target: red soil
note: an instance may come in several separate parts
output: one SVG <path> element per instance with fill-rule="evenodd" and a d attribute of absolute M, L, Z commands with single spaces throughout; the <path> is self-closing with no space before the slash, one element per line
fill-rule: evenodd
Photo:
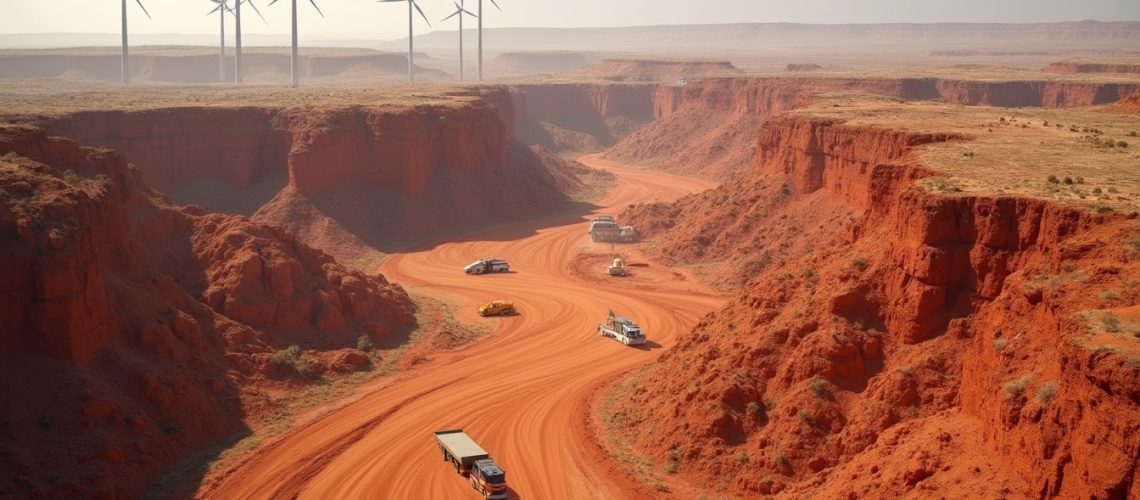
<path fill-rule="evenodd" d="M 1086 73 L 1127 73 L 1131 74 L 1140 73 L 1140 64 L 1116 63 L 1100 63 L 1059 62 L 1052 63 L 1043 68 L 1042 71 L 1046 72 L 1067 74 Z"/>
<path fill-rule="evenodd" d="M 782 118 L 764 125 L 757 168 L 738 179 L 673 204 L 636 207 L 619 217 L 651 232 L 662 252 L 690 262 L 717 263 L 753 278 L 724 308 L 708 317 L 633 382 L 613 413 L 639 449 L 658 464 L 672 463 L 680 477 L 706 488 L 747 496 L 777 492 L 790 497 L 850 498 L 912 495 L 958 497 L 1040 496 L 1122 498 L 1140 495 L 1134 474 L 1140 464 L 1140 351 L 1128 325 L 1122 333 L 1107 332 L 1099 320 L 1108 312 L 1133 318 L 1140 296 L 1130 284 L 1140 277 L 1140 262 L 1129 256 L 1133 223 L 1122 216 L 1109 217 L 1029 199 L 936 195 L 911 185 L 930 171 L 910 160 L 909 150 L 928 142 L 961 139 L 846 126 L 804 118 Z M 1107 290 L 1124 290 L 1117 299 L 1104 299 Z M 743 253 L 759 255 L 743 262 L 731 259 Z"/>
<path fill-rule="evenodd" d="M 300 243 L 284 231 L 240 218 L 175 207 L 148 188 L 122 158 L 108 149 L 85 149 L 31 126 L 0 125 L 0 199 L 4 204 L 0 229 L 7 236 L 0 248 L 5 295 L 0 320 L 6 326 L 0 336 L 0 393 L 6 401 L 0 414 L 0 431 L 7 439 L 0 460 L 0 492 L 32 496 L 136 496 L 158 470 L 239 430 L 259 402 L 255 385 L 289 384 L 290 374 L 267 362 L 274 352 L 290 344 L 300 345 L 317 373 L 359 369 L 362 353 L 351 348 L 362 331 L 379 341 L 399 337 L 413 322 L 410 299 L 398 285 L 345 268 L 325 254 Z"/>
<path fill-rule="evenodd" d="M 1044 81 L 1030 82 L 995 82 L 918 78 L 886 79 L 814 78 L 726 78 L 697 81 L 681 87 L 663 87 L 656 91 L 654 108 L 659 119 L 625 137 L 604 156 L 610 159 L 630 163 L 650 164 L 669 171 L 718 179 L 726 179 L 749 169 L 755 156 L 755 138 L 765 120 L 777 112 L 807 105 L 813 95 L 827 92 L 854 91 L 891 96 L 912 100 L 941 99 L 953 103 L 1010 107 L 1033 106 L 1050 108 L 1083 106 L 1112 103 L 1140 89 L 1140 84 L 1092 83 Z"/>

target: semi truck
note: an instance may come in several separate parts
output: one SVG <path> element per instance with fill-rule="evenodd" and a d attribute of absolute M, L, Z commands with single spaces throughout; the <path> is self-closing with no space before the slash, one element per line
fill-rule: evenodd
<path fill-rule="evenodd" d="M 639 327 L 633 320 L 617 315 L 611 309 L 604 323 L 598 324 L 597 328 L 598 332 L 601 336 L 611 338 L 625 345 L 640 345 L 645 343 L 646 339 Z"/>
<path fill-rule="evenodd" d="M 469 480 L 472 488 L 486 499 L 504 499 L 508 497 L 505 473 L 491 458 L 489 454 L 461 429 L 447 429 L 434 432 L 435 437 L 444 461 L 450 462 L 458 473 Z"/>

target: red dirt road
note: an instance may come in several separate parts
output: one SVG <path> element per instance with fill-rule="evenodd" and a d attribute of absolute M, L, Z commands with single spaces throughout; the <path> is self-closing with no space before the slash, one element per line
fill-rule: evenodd
<path fill-rule="evenodd" d="M 705 314 L 723 304 L 724 298 L 692 280 L 677 280 L 653 290 L 638 289 L 616 280 L 608 289 L 573 277 L 571 260 L 581 251 L 601 252 L 609 249 L 589 242 L 584 218 L 569 223 L 564 216 L 544 221 L 528 221 L 465 235 L 462 242 L 441 244 L 424 251 L 393 256 L 380 269 L 393 281 L 443 297 L 459 307 L 459 321 L 495 325 L 494 333 L 457 351 L 440 355 L 343 408 L 291 432 L 259 450 L 198 494 L 214 498 L 419 498 L 448 499 L 479 498 L 464 479 L 442 461 L 431 431 L 461 426 L 505 468 L 512 498 L 545 499 L 578 498 L 618 498 L 630 496 L 630 485 L 617 477 L 616 465 L 600 457 L 582 418 L 582 407 L 596 388 L 630 369 L 653 360 Z M 598 213 L 618 213 L 629 203 L 654 200 L 666 201 L 710 187 L 712 183 L 655 172 L 599 165 L 592 156 L 582 162 L 614 172 L 618 180 Z M 630 348 L 596 334 L 595 326 L 610 307 L 639 321 L 652 343 L 645 349 Z M 493 255 L 510 260 L 512 273 L 468 277 L 460 269 L 474 258 Z M 495 298 L 514 299 L 520 314 L 502 318 L 480 318 L 473 312 L 478 303 Z"/>

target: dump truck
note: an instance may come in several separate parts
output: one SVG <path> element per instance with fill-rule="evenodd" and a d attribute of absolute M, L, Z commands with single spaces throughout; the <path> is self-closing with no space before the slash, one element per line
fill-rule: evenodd
<path fill-rule="evenodd" d="M 504 499 L 508 497 L 505 473 L 491 458 L 489 454 L 461 429 L 446 429 L 434 432 L 436 439 L 444 461 L 450 462 L 454 467 L 457 473 L 469 479 L 471 487 L 487 499 Z"/>
<path fill-rule="evenodd" d="M 608 337 L 620 342 L 625 345 L 640 345 L 645 343 L 646 339 L 639 327 L 633 320 L 617 315 L 611 310 L 608 315 L 604 323 L 598 324 L 597 329 L 599 334 L 604 337 Z"/>

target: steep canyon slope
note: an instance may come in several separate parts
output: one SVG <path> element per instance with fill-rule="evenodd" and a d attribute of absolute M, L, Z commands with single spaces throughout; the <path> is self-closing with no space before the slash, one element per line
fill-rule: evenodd
<path fill-rule="evenodd" d="M 298 373 L 272 360 L 274 353 L 292 344 L 300 347 L 293 357 L 308 375 L 365 368 L 369 358 L 355 348 L 361 333 L 379 342 L 397 339 L 413 326 L 412 303 L 398 284 L 348 269 L 278 228 L 230 216 L 177 207 L 145 186 L 136 170 L 110 149 L 85 149 L 30 125 L 0 125 L 0 231 L 5 235 L 0 254 L 4 269 L 0 345 L 0 433 L 5 437 L 0 453 L 0 495 L 128 497 L 138 495 L 158 471 L 182 457 L 243 430 L 246 413 L 261 395 L 246 388 L 256 380 L 277 380 L 284 384 Z"/>
<path fill-rule="evenodd" d="M 1127 133 L 1129 122 L 1101 111 L 1051 114 L 1043 109 L 1002 115 L 1001 110 L 937 107 L 909 123 L 896 120 L 917 105 L 904 103 L 867 107 L 841 97 L 766 123 L 760 132 L 755 168 L 715 189 L 670 203 L 635 206 L 621 217 L 647 230 L 663 255 L 740 274 L 738 293 L 724 308 L 707 317 L 652 366 L 618 385 L 603 416 L 629 436 L 629 444 L 667 473 L 711 491 L 741 495 L 772 494 L 850 498 L 914 495 L 1126 498 L 1140 494 L 1134 473 L 1140 463 L 1140 338 L 1136 322 L 1140 266 L 1133 243 L 1136 186 L 1113 180 L 1137 161 L 1129 151 L 1088 147 Z M 1057 163 L 1009 154 L 1009 142 L 1066 154 Z M 1043 125 L 1041 117 L 1097 124 L 1105 129 L 1092 133 Z M 1017 159 L 1000 178 L 982 166 L 1000 158 Z M 1049 172 L 1087 183 L 1053 190 Z M 944 126 L 934 117 L 963 116 L 960 126 Z"/>

